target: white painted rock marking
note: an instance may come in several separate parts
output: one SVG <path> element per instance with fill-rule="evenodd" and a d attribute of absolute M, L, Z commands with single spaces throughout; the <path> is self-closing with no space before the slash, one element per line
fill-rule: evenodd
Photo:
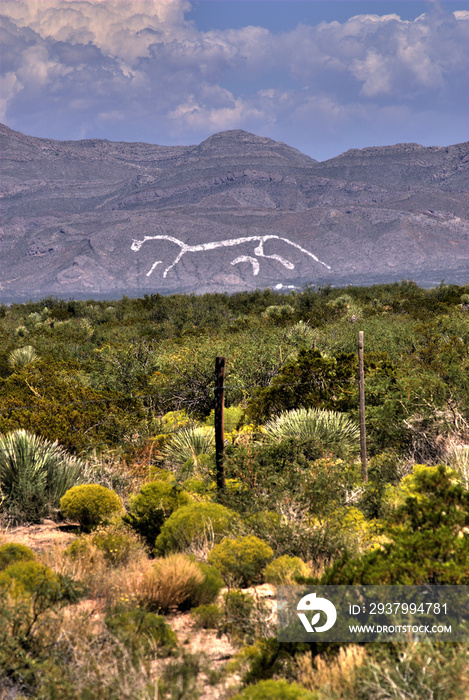
<path fill-rule="evenodd" d="M 322 265 L 330 271 L 331 267 L 317 258 L 314 254 L 288 239 L 277 235 L 270 234 L 270 235 L 243 237 L 210 242 L 196 245 L 189 245 L 178 239 L 172 236 L 166 235 L 145 236 L 142 240 L 138 240 L 134 239 L 131 245 L 131 250 L 135 252 L 139 251 L 143 244 L 148 241 L 155 240 L 167 240 L 174 243 L 180 247 L 180 251 L 172 263 L 162 272 L 165 279 L 168 273 L 181 259 L 183 255 L 189 252 L 202 252 L 224 247 L 231 247 L 254 241 L 258 243 L 253 252 L 256 257 L 273 259 L 278 261 L 287 269 L 291 270 L 295 269 L 295 265 L 290 261 L 276 254 L 268 255 L 264 253 L 264 243 L 269 240 L 280 240 L 292 246 Z M 241 255 L 233 260 L 231 264 L 234 265 L 244 262 L 249 262 L 252 266 L 253 276 L 257 276 L 260 269 L 259 262 L 253 256 Z M 146 276 L 150 276 L 156 267 L 164 261 L 158 260 L 154 262 Z"/>

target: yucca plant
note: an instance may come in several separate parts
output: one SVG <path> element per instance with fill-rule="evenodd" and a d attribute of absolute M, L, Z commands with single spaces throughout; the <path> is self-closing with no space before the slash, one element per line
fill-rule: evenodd
<path fill-rule="evenodd" d="M 3 500 L 2 507 L 12 522 L 38 522 L 43 518 L 52 514 L 53 510 L 59 508 L 60 499 L 68 489 L 81 481 L 85 463 L 69 454 L 57 442 L 53 443 L 46 439 L 21 429 L 0 436 L 0 490 Z"/>
<path fill-rule="evenodd" d="M 200 427 L 192 425 L 188 425 L 175 432 L 170 441 L 163 450 L 163 457 L 168 461 L 179 467 L 184 467 L 190 470 L 199 468 L 208 457 L 214 453 L 214 439 L 215 437 L 214 428 L 207 426 Z"/>
<path fill-rule="evenodd" d="M 24 346 L 16 349 L 10 352 L 8 359 L 8 363 L 10 367 L 14 372 L 24 367 L 37 361 L 39 358 L 33 346 Z"/>
<path fill-rule="evenodd" d="M 277 417 L 269 421 L 265 426 L 265 438 L 267 442 L 279 442 L 285 439 L 294 438 L 303 441 L 310 441 L 314 443 L 324 451 L 330 451 L 336 454 L 351 453 L 358 451 L 360 434 L 359 428 L 347 415 L 337 412 L 313 408 L 309 409 L 301 408 L 283 412 Z"/>

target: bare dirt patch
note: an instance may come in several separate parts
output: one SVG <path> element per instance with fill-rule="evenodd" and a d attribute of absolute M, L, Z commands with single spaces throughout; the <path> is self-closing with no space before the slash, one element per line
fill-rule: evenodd
<path fill-rule="evenodd" d="M 13 542 L 25 545 L 29 547 L 34 551 L 39 553 L 54 546 L 66 546 L 77 537 L 77 533 L 68 525 L 59 525 L 51 520 L 44 520 L 41 524 L 24 526 L 7 529 L 0 529 L 0 542 Z"/>

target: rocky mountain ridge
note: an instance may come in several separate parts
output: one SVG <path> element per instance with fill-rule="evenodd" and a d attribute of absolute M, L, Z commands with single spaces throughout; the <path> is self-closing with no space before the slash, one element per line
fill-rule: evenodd
<path fill-rule="evenodd" d="M 2 261 L 0 296 L 6 302 L 49 295 L 111 297 L 149 293 L 235 291 L 267 286 L 301 287 L 305 284 L 364 284 L 410 278 L 428 286 L 442 280 L 466 283 L 469 279 L 469 142 L 441 148 L 407 144 L 353 150 L 321 163 L 282 143 L 239 130 L 221 132 L 194 146 L 163 146 L 95 140 L 62 142 L 27 136 L 3 126 L 0 130 L 2 161 Z"/>

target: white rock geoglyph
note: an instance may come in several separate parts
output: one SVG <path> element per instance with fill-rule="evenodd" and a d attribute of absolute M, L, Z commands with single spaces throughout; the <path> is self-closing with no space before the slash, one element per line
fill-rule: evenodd
<path fill-rule="evenodd" d="M 295 266 L 292 262 L 277 254 L 265 254 L 264 245 L 267 241 L 274 240 L 282 241 L 295 248 L 329 270 L 332 268 L 317 258 L 314 254 L 287 238 L 272 234 L 235 238 L 209 242 L 196 245 L 189 245 L 170 235 L 161 234 L 153 236 L 146 236 L 141 240 L 134 239 L 131 245 L 131 250 L 135 252 L 139 251 L 143 244 L 149 241 L 160 240 L 166 240 L 174 243 L 180 247 L 180 251 L 171 264 L 163 270 L 163 279 L 168 273 L 177 264 L 186 253 L 197 253 L 216 249 L 236 246 L 251 242 L 258 242 L 253 251 L 255 257 L 248 255 L 242 255 L 235 258 L 230 264 L 234 265 L 248 261 L 252 266 L 253 276 L 257 276 L 260 269 L 259 261 L 255 258 L 266 258 L 276 260 L 289 270 L 293 270 Z M 156 260 L 152 265 L 146 276 L 150 276 L 158 265 L 163 264 L 163 260 Z"/>

